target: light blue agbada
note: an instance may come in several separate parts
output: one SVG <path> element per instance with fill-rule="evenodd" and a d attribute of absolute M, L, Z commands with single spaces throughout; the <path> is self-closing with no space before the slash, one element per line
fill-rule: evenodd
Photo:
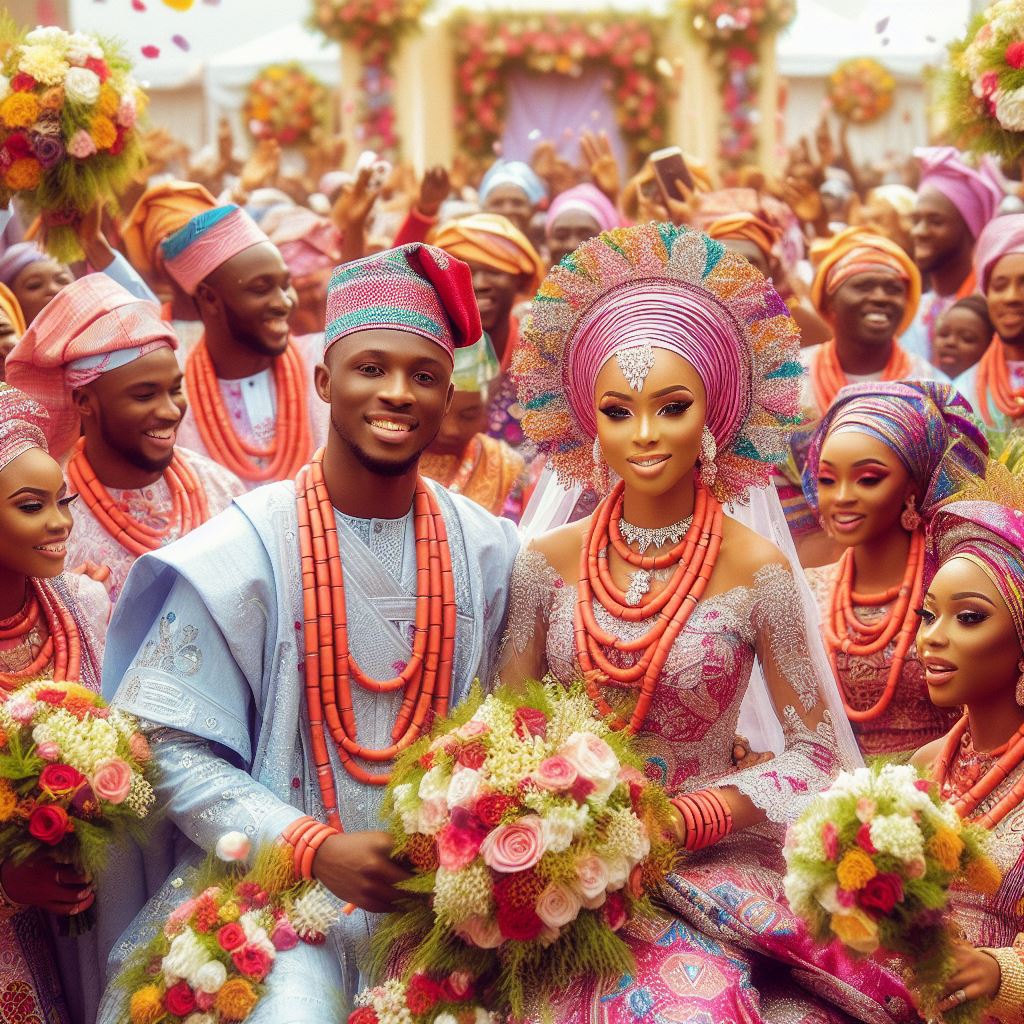
<path fill-rule="evenodd" d="M 144 864 L 121 863 L 101 885 L 100 925 L 111 941 L 124 928 L 110 955 L 108 980 L 139 942 L 146 942 L 184 892 L 172 883 L 230 830 L 242 830 L 257 843 L 273 841 L 289 823 L 305 813 L 326 820 L 312 761 L 303 692 L 301 580 L 293 483 L 281 482 L 259 488 L 183 539 L 141 559 L 133 566 L 110 627 L 104 671 L 104 694 L 145 721 L 162 779 L 159 795 L 170 821 L 145 850 Z M 336 514 L 345 580 L 350 642 L 354 656 L 371 677 L 390 677 L 408 659 L 415 612 L 415 546 L 411 513 L 400 520 L 360 520 Z M 458 614 L 452 689 L 455 701 L 465 696 L 474 678 L 487 678 L 503 625 L 511 570 L 519 544 L 514 527 L 463 498 L 434 487 L 448 529 Z M 338 1024 L 358 984 L 358 954 L 373 927 L 373 917 L 360 912 L 345 918 L 323 946 L 301 945 L 278 959 L 265 997 L 248 1024 Z M 339 807 L 346 832 L 379 828 L 383 787 L 358 784 L 335 762 Z M 402 694 L 376 695 L 354 688 L 359 739 L 375 747 L 387 746 Z M 102 1024 L 117 1022 L 121 998 L 113 985 L 107 991 L 97 1019 Z"/>

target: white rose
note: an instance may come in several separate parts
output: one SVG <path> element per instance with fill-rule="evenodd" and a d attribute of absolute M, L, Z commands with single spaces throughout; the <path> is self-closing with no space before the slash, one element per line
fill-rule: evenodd
<path fill-rule="evenodd" d="M 217 1024 L 216 1018 L 212 1015 L 207 1013 L 197 1013 L 199 1012 L 188 1015 L 183 1024 Z"/>
<path fill-rule="evenodd" d="M 481 777 L 479 771 L 464 767 L 455 772 L 448 787 L 447 804 L 449 808 L 469 806 L 474 802 L 481 786 Z"/>
<path fill-rule="evenodd" d="M 995 95 L 995 109 L 996 117 L 1002 127 L 1008 130 L 1020 131 L 1024 129 L 1024 87 L 1013 90 L 999 90 Z"/>
<path fill-rule="evenodd" d="M 235 862 L 247 860 L 251 849 L 251 842 L 245 834 L 239 831 L 231 831 L 221 836 L 216 843 L 215 852 L 218 859 L 228 862 Z"/>
<path fill-rule="evenodd" d="M 609 858 L 606 863 L 608 875 L 607 891 L 615 891 L 624 887 L 628 879 L 630 872 L 630 867 L 627 860 L 623 857 L 618 856 Z"/>
<path fill-rule="evenodd" d="M 413 827 L 410 831 L 423 833 L 427 835 L 435 835 L 448 822 L 449 814 L 446 801 L 442 798 L 426 800 L 421 804 Z"/>
<path fill-rule="evenodd" d="M 64 79 L 65 96 L 69 101 L 90 106 L 95 104 L 99 97 L 101 83 L 99 77 L 92 71 L 86 68 L 78 67 L 70 67 L 66 73 Z"/>
<path fill-rule="evenodd" d="M 67 42 L 69 50 L 76 50 L 85 53 L 87 57 L 98 59 L 102 59 L 104 55 L 102 48 L 93 36 L 79 32 L 74 32 L 69 35 Z"/>
<path fill-rule="evenodd" d="M 449 1012 L 444 1012 L 434 1017 L 434 1024 L 458 1024 L 457 1018 Z"/>
<path fill-rule="evenodd" d="M 555 807 L 542 818 L 542 828 L 546 850 L 555 853 L 563 852 L 570 847 L 576 835 L 586 826 L 587 814 L 585 807 L 571 808 Z M 579 813 L 582 812 L 582 822 Z"/>
<path fill-rule="evenodd" d="M 609 879 L 608 869 L 604 861 L 595 854 L 591 853 L 583 856 L 576 863 L 577 878 L 576 885 L 585 902 L 590 906 L 594 900 L 600 899 L 599 907 L 604 901 Z"/>
<path fill-rule="evenodd" d="M 39 26 L 28 33 L 25 38 L 26 43 L 34 45 L 55 45 L 61 48 L 66 44 L 68 38 L 64 30 L 55 26 Z"/>
<path fill-rule="evenodd" d="M 611 747 L 601 738 L 589 732 L 577 732 L 572 734 L 558 752 L 572 763 L 580 776 L 594 784 L 596 796 L 600 799 L 605 799 L 617 785 L 620 767 L 618 759 Z"/>
<path fill-rule="evenodd" d="M 245 932 L 247 943 L 263 950 L 272 961 L 276 956 L 276 950 L 262 922 L 265 917 L 258 911 L 249 911 L 240 916 L 239 923 Z"/>
<path fill-rule="evenodd" d="M 450 781 L 450 777 L 445 767 L 441 765 L 434 765 L 423 777 L 419 785 L 418 794 L 421 800 L 442 800 L 446 799 Z"/>
<path fill-rule="evenodd" d="M 551 883 L 541 893 L 536 908 L 537 916 L 551 929 L 559 929 L 575 920 L 581 909 L 580 899 L 570 887 L 562 883 Z"/>
<path fill-rule="evenodd" d="M 218 992 L 227 979 L 227 970 L 221 962 L 212 959 L 202 966 L 194 975 L 195 986 L 199 991 L 211 994 Z"/>
<path fill-rule="evenodd" d="M 172 939 L 170 947 L 162 962 L 163 973 L 168 984 L 173 986 L 179 979 L 184 979 L 194 988 L 197 973 L 209 962 L 208 954 L 196 935 L 189 927 Z"/>

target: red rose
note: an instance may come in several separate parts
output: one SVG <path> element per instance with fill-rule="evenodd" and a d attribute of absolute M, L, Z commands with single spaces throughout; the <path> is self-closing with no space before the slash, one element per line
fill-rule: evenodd
<path fill-rule="evenodd" d="M 127 130 L 119 124 L 116 128 L 116 137 L 114 143 L 109 147 L 108 152 L 113 156 L 120 155 L 125 146 L 127 137 Z"/>
<path fill-rule="evenodd" d="M 860 827 L 857 834 L 856 839 L 857 844 L 866 852 L 871 855 L 875 854 L 877 850 L 871 839 L 871 831 L 869 822 L 865 822 Z"/>
<path fill-rule="evenodd" d="M 29 92 L 35 89 L 37 84 L 35 80 L 31 75 L 21 72 L 12 77 L 10 84 L 13 91 Z"/>
<path fill-rule="evenodd" d="M 547 716 L 540 710 L 524 706 L 515 709 L 514 717 L 514 725 L 517 735 L 525 741 L 534 736 L 545 738 L 548 721 Z"/>
<path fill-rule="evenodd" d="M 458 751 L 457 760 L 459 764 L 472 769 L 477 770 L 482 766 L 487 756 L 487 751 L 484 745 L 478 741 L 464 746 Z"/>
<path fill-rule="evenodd" d="M 246 940 L 245 932 L 241 925 L 234 923 L 229 923 L 221 927 L 217 933 L 217 940 L 220 947 L 226 951 L 234 950 L 241 946 Z"/>
<path fill-rule="evenodd" d="M 372 1007 L 361 1007 L 352 1012 L 348 1017 L 348 1024 L 379 1024 L 379 1019 L 375 1011 Z"/>
<path fill-rule="evenodd" d="M 606 901 L 602 907 L 602 913 L 606 922 L 612 931 L 618 931 L 625 923 L 628 917 L 624 897 L 621 890 L 608 894 Z"/>
<path fill-rule="evenodd" d="M 903 882 L 899 875 L 892 873 L 884 873 L 874 876 L 858 894 L 858 901 L 863 909 L 877 912 L 883 915 L 888 914 L 892 911 L 897 903 L 901 903 L 904 898 Z"/>
<path fill-rule="evenodd" d="M 39 776 L 39 788 L 44 792 L 54 797 L 67 795 L 74 792 L 86 781 L 84 776 L 70 765 L 53 763 L 45 766 Z"/>
<path fill-rule="evenodd" d="M 502 819 L 507 812 L 518 807 L 518 802 L 513 797 L 499 793 L 490 793 L 479 797 L 475 806 L 475 814 L 487 827 L 492 828 L 501 823 Z"/>
<path fill-rule="evenodd" d="M 168 1012 L 179 1017 L 184 1017 L 192 1013 L 196 1006 L 196 1001 L 194 993 L 186 981 L 182 980 L 169 988 L 165 994 L 164 1003 Z"/>
<path fill-rule="evenodd" d="M 261 982 L 271 970 L 272 961 L 265 951 L 255 946 L 247 945 L 240 949 L 236 949 L 232 954 L 232 961 L 240 973 L 257 982 Z"/>
<path fill-rule="evenodd" d="M 1005 51 L 1005 57 L 1007 64 L 1016 69 L 1024 68 L 1024 42 L 1019 41 L 1010 44 Z"/>
<path fill-rule="evenodd" d="M 528 906 L 518 906 L 508 903 L 497 906 L 496 919 L 502 935 L 507 939 L 521 941 L 530 941 L 536 938 L 543 928 L 543 923 L 532 907 Z"/>
<path fill-rule="evenodd" d="M 4 141 L 4 147 L 14 160 L 26 158 L 33 154 L 31 143 L 27 135 L 22 132 L 14 132 Z"/>
<path fill-rule="evenodd" d="M 85 67 L 94 72 L 100 79 L 101 83 L 106 82 L 111 73 L 109 68 L 105 61 L 101 58 L 89 57 L 86 62 Z"/>
<path fill-rule="evenodd" d="M 569 794 L 577 803 L 582 805 L 589 796 L 596 788 L 595 784 L 589 780 L 580 776 L 575 781 L 569 791 Z"/>
<path fill-rule="evenodd" d="M 419 757 L 419 765 L 426 770 L 428 770 L 433 767 L 435 758 L 434 752 L 429 750 Z"/>
<path fill-rule="evenodd" d="M 441 990 L 439 984 L 424 974 L 415 974 L 408 983 L 406 993 L 406 1005 L 413 1014 L 419 1015 L 428 1013 L 434 1007 L 441 997 Z"/>
<path fill-rule="evenodd" d="M 29 819 L 28 828 L 30 835 L 45 844 L 55 846 L 62 840 L 71 827 L 70 821 L 66 812 L 62 807 L 55 805 L 45 805 L 37 807 L 33 810 Z"/>

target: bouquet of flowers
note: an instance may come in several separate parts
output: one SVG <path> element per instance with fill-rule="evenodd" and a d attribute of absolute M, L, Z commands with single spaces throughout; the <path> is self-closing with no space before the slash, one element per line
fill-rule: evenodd
<path fill-rule="evenodd" d="M 490 1007 L 518 1015 L 581 971 L 612 977 L 632 968 L 630 952 L 616 932 L 633 915 L 651 911 L 648 895 L 672 868 L 676 855 L 674 813 L 664 792 L 646 779 L 626 733 L 610 731 L 581 687 L 568 690 L 553 682 L 530 684 L 522 693 L 503 688 L 484 698 L 479 690 L 405 754 L 396 766 L 384 804 L 398 855 L 408 860 L 417 874 L 403 887 L 431 898 L 409 900 L 380 926 L 373 941 L 378 970 L 395 966 L 395 950 L 409 949 L 406 970 L 442 986 L 453 971 L 464 972 Z"/>
<path fill-rule="evenodd" d="M 24 685 L 0 705 L 0 860 L 9 859 L 19 862 L 43 852 L 59 861 L 77 865 L 89 873 L 96 873 L 103 865 L 109 845 L 127 835 L 140 835 L 142 822 L 154 804 L 153 774 L 148 744 L 131 715 L 107 706 L 99 695 L 76 683 L 44 680 Z M 70 919 L 69 926 L 78 931 L 90 927 L 89 913 Z"/>
<path fill-rule="evenodd" d="M 906 957 L 913 987 L 920 994 L 923 1017 L 932 1018 L 951 968 L 951 938 L 942 920 L 950 886 L 956 881 L 986 894 L 995 894 L 1001 882 L 999 869 L 984 852 L 985 830 L 963 823 L 951 806 L 940 799 L 936 785 L 923 778 L 910 766 L 891 765 L 841 774 L 790 829 L 785 846 L 788 869 L 784 887 L 792 909 L 806 921 L 813 936 L 821 942 L 836 938 L 854 954 L 869 956 L 880 948 Z M 946 1024 L 964 1024 L 979 1019 L 981 1008 L 976 1001 L 943 1013 Z"/>
<path fill-rule="evenodd" d="M 502 1024 L 502 1017 L 474 1003 L 473 983 L 465 972 L 453 972 L 439 982 L 424 974 L 414 974 L 407 983 L 394 979 L 374 988 L 365 990 L 356 997 L 356 1009 L 348 1016 L 348 1024 L 385 1024 L 392 1021 L 400 1021 L 404 1024 Z"/>
<path fill-rule="evenodd" d="M 892 105 L 895 86 L 895 80 L 889 71 L 873 58 L 862 57 L 843 61 L 828 78 L 828 99 L 833 109 L 838 116 L 857 124 L 866 124 L 876 120 L 889 111 Z"/>
<path fill-rule="evenodd" d="M 194 895 L 171 912 L 159 933 L 135 954 L 116 982 L 128 998 L 124 1024 L 196 1024 L 237 1024 L 247 1019 L 258 1003 L 278 957 L 302 942 L 319 945 L 340 915 L 340 903 L 318 882 L 294 880 L 292 851 L 280 844 L 260 850 L 250 871 L 243 866 L 251 851 L 246 835 L 234 831 L 220 837 L 215 854 L 199 870 L 193 886 Z"/>
<path fill-rule="evenodd" d="M 283 146 L 311 143 L 314 129 L 326 123 L 329 97 L 326 87 L 298 62 L 272 65 L 261 70 L 248 88 L 243 110 L 246 123 L 254 139 L 274 139 Z"/>
<path fill-rule="evenodd" d="M 135 124 L 147 100 L 132 74 L 130 62 L 116 46 L 86 33 L 70 33 L 57 27 L 39 27 L 26 34 L 7 16 L 0 23 L 0 200 L 5 204 L 17 194 L 31 212 L 43 214 L 46 247 L 58 260 L 69 262 L 83 256 L 74 227 L 80 218 L 99 202 L 115 200 L 145 161 Z"/>
<path fill-rule="evenodd" d="M 942 74 L 943 102 L 947 130 L 960 147 L 980 153 L 990 153 L 1006 159 L 1019 160 L 1024 153 L 1024 5 L 1018 0 L 998 0 L 972 20 L 964 37 L 950 44 L 949 60 Z"/>

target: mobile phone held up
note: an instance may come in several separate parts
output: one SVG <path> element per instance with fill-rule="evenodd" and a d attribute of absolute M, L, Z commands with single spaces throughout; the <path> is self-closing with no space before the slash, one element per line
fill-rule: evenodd
<path fill-rule="evenodd" d="M 678 147 L 669 147 L 654 152 L 649 158 L 666 206 L 670 206 L 670 201 L 685 202 L 695 189 L 694 181 L 685 160 L 682 150 Z"/>
<path fill-rule="evenodd" d="M 378 157 L 375 152 L 367 150 L 360 154 L 356 164 L 356 175 L 366 168 L 370 168 L 370 176 L 366 187 L 373 192 L 380 192 L 383 188 L 387 181 L 392 169 L 389 162 Z"/>

